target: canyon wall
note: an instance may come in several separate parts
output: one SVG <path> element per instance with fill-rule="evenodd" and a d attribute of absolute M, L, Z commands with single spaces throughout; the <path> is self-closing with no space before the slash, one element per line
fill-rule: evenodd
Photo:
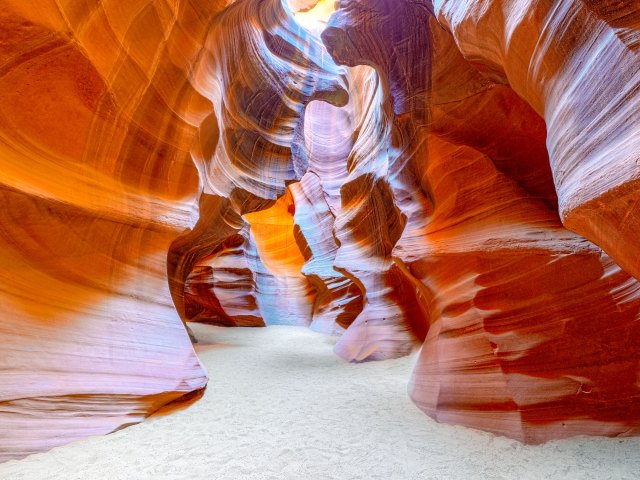
<path fill-rule="evenodd" d="M 418 406 L 436 420 L 484 429 L 532 443 L 579 434 L 619 435 L 636 433 L 640 424 L 638 375 L 640 291 L 633 263 L 638 257 L 622 238 L 635 220 L 632 195 L 640 143 L 637 100 L 639 62 L 632 42 L 621 42 L 619 32 L 579 2 L 408 2 L 400 15 L 390 1 L 343 1 L 322 35 L 334 59 L 346 65 L 370 64 L 385 78 L 386 98 L 394 115 L 387 116 L 395 159 L 387 177 L 395 203 L 407 220 L 389 258 L 416 282 L 429 327 L 410 385 L 410 394 Z M 588 224 L 574 221 L 589 217 Z M 616 207 L 625 198 L 625 209 Z"/>
<path fill-rule="evenodd" d="M 0 192 L 4 201 L 0 222 L 0 343 L 0 461 L 43 450 L 89 435 L 103 434 L 140 420 L 164 405 L 203 390 L 208 379 L 195 354 L 184 322 L 195 321 L 227 326 L 300 325 L 340 337 L 334 351 L 347 361 L 385 360 L 420 349 L 409 393 L 420 408 L 437 420 L 484 429 L 532 443 L 579 434 L 628 435 L 640 427 L 639 359 L 640 267 L 634 234 L 638 229 L 636 198 L 640 144 L 640 6 L 603 1 L 463 0 L 426 1 L 344 0 L 338 2 L 302 0 L 175 1 L 23 2 L 4 0 L 0 21 Z"/>
<path fill-rule="evenodd" d="M 139 421 L 162 405 L 204 388 L 208 380 L 170 298 L 166 270 L 167 251 L 174 238 L 197 221 L 198 173 L 190 157 L 191 138 L 208 105 L 186 81 L 207 27 L 203 20 L 222 8 L 222 3 L 208 2 L 196 9 L 183 6 L 177 12 L 164 2 L 25 2 L 7 0 L 2 5 L 0 132 L 0 192 L 3 200 L 0 247 L 2 317 L 0 321 L 0 460 L 19 457 L 90 435 L 103 434 Z"/>
<path fill-rule="evenodd" d="M 304 104 L 317 98 L 339 104 L 347 102 L 343 79 L 320 42 L 294 23 L 290 11 L 278 1 L 246 1 L 230 6 L 224 1 L 172 3 L 157 1 L 22 2 L 4 1 L 1 20 L 0 189 L 4 204 L 1 221 L 0 338 L 0 460 L 16 458 L 90 435 L 103 434 L 141 420 L 161 406 L 202 391 L 208 379 L 195 354 L 183 321 L 198 316 L 235 324 L 264 325 L 254 296 L 277 287 L 278 272 L 258 272 L 261 261 L 243 215 L 268 206 L 284 193 L 287 182 L 300 179 L 307 168 L 303 150 L 292 159 L 293 134 L 302 137 Z M 305 296 L 312 288 L 304 284 L 299 307 L 310 316 L 311 307 Z M 212 286 L 210 272 L 226 275 Z"/>

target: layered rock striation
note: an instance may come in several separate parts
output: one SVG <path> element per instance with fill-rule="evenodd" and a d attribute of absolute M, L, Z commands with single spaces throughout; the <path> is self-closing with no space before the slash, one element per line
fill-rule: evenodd
<path fill-rule="evenodd" d="M 201 391 L 208 379 L 194 352 L 184 321 L 198 321 L 227 326 L 300 325 L 340 337 L 334 351 L 347 361 L 384 360 L 421 348 L 409 390 L 418 407 L 437 420 L 480 428 L 532 443 L 579 434 L 625 435 L 637 433 L 640 422 L 639 358 L 640 270 L 634 233 L 638 230 L 636 197 L 640 143 L 639 84 L 640 9 L 634 2 L 497 0 L 339 1 L 291 0 L 179 2 L 94 0 L 78 4 L 5 2 L 0 17 L 0 196 L 0 273 L 0 460 L 19 457 L 89 435 L 102 434 L 138 421 L 164 405 Z"/>
<path fill-rule="evenodd" d="M 177 235 L 197 221 L 198 174 L 189 154 L 193 133 L 207 102 L 187 82 L 207 25 L 201 22 L 224 6 L 215 2 L 187 9 L 154 1 L 127 3 L 113 1 L 54 4 L 8 1 L 1 8 L 0 193 L 3 200 L 0 247 L 0 303 L 2 307 L 0 334 L 0 460 L 19 457 L 90 435 L 103 434 L 139 421 L 159 407 L 205 387 L 207 378 L 169 296 L 166 269 L 167 250 Z"/>
<path fill-rule="evenodd" d="M 303 136 L 304 105 L 314 99 L 346 103 L 342 78 L 321 43 L 295 23 L 287 5 L 278 2 L 180 2 L 170 5 L 150 0 L 128 3 L 98 0 L 80 4 L 29 4 L 7 1 L 2 10 L 0 133 L 0 193 L 3 197 L 0 296 L 2 302 L 0 380 L 0 459 L 16 458 L 90 435 L 103 434 L 140 420 L 165 404 L 203 389 L 208 379 L 195 354 L 183 320 L 216 317 L 229 324 L 265 324 L 254 296 L 273 287 L 274 272 L 256 280 L 259 260 L 244 214 L 269 206 L 285 191 L 286 183 L 301 177 L 306 169 L 305 151 L 291 155 L 294 135 Z"/>
<path fill-rule="evenodd" d="M 504 56 L 488 59 L 493 51 L 486 43 L 497 40 L 495 21 L 529 30 L 536 20 L 547 28 L 546 37 L 561 42 L 564 32 L 553 35 L 553 25 L 567 27 L 566 12 L 553 8 L 541 15 L 538 7 L 509 2 L 408 2 L 402 15 L 393 15 L 391 2 L 342 2 L 322 36 L 339 63 L 373 65 L 381 75 L 393 116 L 388 118 L 400 171 L 389 177 L 394 200 L 408 219 L 390 257 L 414 280 L 429 328 L 410 386 L 410 394 L 419 407 L 438 420 L 481 428 L 532 443 L 578 434 L 630 434 L 638 431 L 638 345 L 639 286 L 632 267 L 625 273 L 605 252 L 611 244 L 569 222 L 566 207 L 571 195 L 558 174 L 559 161 L 590 161 L 574 149 L 563 158 L 556 143 L 579 142 L 581 135 L 573 122 L 564 122 L 561 139 L 548 115 L 581 115 L 582 125 L 593 120 L 588 112 L 605 103 L 610 123 L 596 127 L 610 132 L 609 141 L 623 140 L 617 153 L 637 155 L 636 122 L 627 123 L 636 96 L 638 62 L 629 46 L 622 50 L 615 39 L 609 63 L 629 70 L 613 101 L 609 84 L 595 104 L 592 82 L 584 91 L 558 76 L 538 84 L 547 96 L 545 110 L 533 99 L 534 82 L 520 72 L 540 72 L 528 65 L 519 70 L 523 49 L 537 38 L 530 35 L 518 42 L 510 29 L 514 61 L 510 64 Z M 608 180 L 632 185 L 633 175 L 625 175 L 611 162 L 599 163 L 590 137 L 592 162 Z M 555 81 L 565 95 L 576 94 L 572 103 L 550 94 Z M 554 59 L 539 52 L 538 62 L 547 69 Z M 500 65 L 514 76 L 496 76 L 495 65 Z M 593 50 L 610 48 L 608 42 L 588 43 Z M 572 182 L 596 180 L 585 173 L 582 180 L 576 172 Z M 611 149 L 600 135 L 597 150 Z M 616 207 L 600 203 L 600 208 L 612 212 Z M 566 229 L 565 225 L 586 235 L 588 239 Z M 408 55 L 406 48 L 426 55 Z M 605 222 L 597 228 L 614 228 Z M 617 239 L 620 224 L 611 235 Z"/>

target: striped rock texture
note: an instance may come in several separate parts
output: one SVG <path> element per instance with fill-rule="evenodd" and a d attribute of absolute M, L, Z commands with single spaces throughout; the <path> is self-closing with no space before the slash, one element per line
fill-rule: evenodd
<path fill-rule="evenodd" d="M 629 12 L 578 2 L 407 2 L 400 14 L 392 1 L 343 1 L 322 35 L 333 57 L 343 65 L 372 64 L 383 78 L 388 115 L 374 123 L 386 122 L 390 131 L 388 185 L 406 223 L 389 257 L 413 282 L 429 328 L 410 385 L 410 395 L 420 408 L 439 421 L 476 427 L 533 443 L 579 434 L 622 435 L 636 433 L 640 425 L 639 341 L 640 289 L 633 263 L 638 257 L 622 238 L 634 222 L 633 184 L 640 144 L 640 124 L 637 120 L 640 61 L 635 50 L 638 8 Z M 611 22 L 601 21 L 606 10 Z M 623 210 L 615 205 L 625 197 Z"/>
<path fill-rule="evenodd" d="M 0 461 L 19 457 L 90 435 L 103 434 L 138 421 L 168 403 L 191 397 L 204 389 L 208 379 L 194 352 L 185 322 L 198 321 L 227 326 L 300 325 L 340 337 L 334 351 L 347 361 L 384 360 L 422 348 L 410 383 L 410 394 L 420 408 L 437 420 L 484 429 L 532 443 L 579 434 L 628 435 L 640 428 L 640 256 L 634 236 L 640 229 L 637 203 L 640 154 L 640 6 L 636 2 L 548 0 L 309 0 L 138 0 L 34 1 L 2 0 L 0 27 L 0 299 Z"/>
<path fill-rule="evenodd" d="M 640 278 L 640 254 L 636 238 L 640 222 L 640 211 L 636 206 L 640 196 L 640 108 L 640 69 L 637 64 L 640 51 L 640 6 L 637 1 L 619 2 L 610 0 L 550 1 L 501 1 L 487 0 L 475 1 L 435 0 L 434 5 L 439 22 L 454 35 L 456 44 L 467 60 L 498 82 L 508 84 L 545 120 L 548 132 L 546 144 L 559 202 L 559 212 L 564 225 L 598 244 L 632 275 Z"/>
<path fill-rule="evenodd" d="M 0 249 L 0 460 L 16 458 L 87 436 L 106 433 L 139 421 L 162 405 L 203 389 L 208 380 L 170 298 L 167 277 L 167 250 L 177 236 L 196 222 L 199 177 L 190 155 L 192 137 L 210 107 L 189 83 L 190 70 L 200 52 L 207 28 L 206 20 L 223 7 L 222 2 L 205 2 L 198 8 L 152 1 L 28 2 L 8 0 L 2 2 L 0 45 L 0 194 L 2 198 Z"/>
<path fill-rule="evenodd" d="M 296 24 L 287 6 L 277 1 L 246 1 L 230 6 L 224 1 L 190 2 L 92 0 L 85 2 L 27 2 L 8 0 L 2 3 L 0 39 L 0 194 L 4 203 L 0 220 L 0 305 L 0 461 L 33 453 L 89 435 L 102 434 L 139 421 L 163 405 L 202 390 L 208 383 L 181 318 L 218 316 L 222 323 L 262 325 L 267 315 L 259 312 L 255 295 L 290 286 L 271 271 L 259 272 L 261 243 L 242 215 L 268 206 L 284 193 L 288 182 L 302 178 L 308 162 L 304 149 L 292 155 L 293 137 L 303 138 L 304 105 L 315 98 L 343 105 L 348 100 L 343 78 L 320 42 Z M 313 303 L 304 296 L 312 289 L 297 270 L 300 310 L 310 312 Z"/>

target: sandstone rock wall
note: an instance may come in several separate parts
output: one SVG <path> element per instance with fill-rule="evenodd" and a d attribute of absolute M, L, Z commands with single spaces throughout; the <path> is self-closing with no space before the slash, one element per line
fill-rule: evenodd
<path fill-rule="evenodd" d="M 563 161 L 573 161 L 572 173 L 579 176 L 582 161 L 602 173 L 571 179 L 574 192 L 599 198 L 584 182 L 613 181 L 630 188 L 634 180 L 630 170 L 624 174 L 616 165 L 634 168 L 627 155 L 637 155 L 635 112 L 638 62 L 632 51 L 602 26 L 596 30 L 582 5 L 544 2 L 434 2 L 436 18 L 429 2 L 407 2 L 403 15 L 392 15 L 390 1 L 344 2 L 322 35 L 332 55 L 341 63 L 374 65 L 379 73 L 394 115 L 389 119 L 399 171 L 389 170 L 390 195 L 408 219 L 391 255 L 396 265 L 420 284 L 416 287 L 430 327 L 409 388 L 416 404 L 436 420 L 469 425 L 534 443 L 577 434 L 630 434 L 638 431 L 638 345 L 639 285 L 632 268 L 626 273 L 594 243 L 564 228 L 567 202 L 576 200 L 556 168 Z M 567 62 L 582 44 L 594 56 L 554 76 L 530 77 L 558 63 L 562 51 Z M 585 74 L 601 60 L 622 75 L 603 88 L 602 66 L 597 87 Z M 579 144 L 598 107 L 604 121 L 580 147 L 559 155 L 562 146 Z M 537 69 L 523 62 L 524 50 L 537 42 Z M 562 43 L 570 30 L 595 37 L 590 42 Z M 600 223 L 598 228 L 619 240 L 621 225 Z M 544 24 L 545 51 L 530 29 Z M 620 141 L 615 155 L 600 163 L 596 154 L 610 149 Z M 590 233 L 589 238 L 608 250 L 608 242 Z M 500 42 L 503 22 L 510 29 L 505 36 L 508 49 Z M 599 204 L 602 211 L 617 212 L 614 205 Z M 563 111 L 565 118 L 560 127 L 552 120 Z M 431 78 L 413 74 L 428 71 Z M 592 225 L 600 218 L 589 214 Z M 589 148 L 591 159 L 581 148 Z"/>
<path fill-rule="evenodd" d="M 164 404 L 205 387 L 207 379 L 169 296 L 166 271 L 166 253 L 173 239 L 197 220 L 198 175 L 189 153 L 193 134 L 208 103 L 189 85 L 190 68 L 201 47 L 207 25 L 202 20 L 223 8 L 222 2 L 209 2 L 197 7 L 182 5 L 174 11 L 166 2 L 21 2 L 9 0 L 2 3 L 0 62 L 0 194 L 3 200 L 0 248 L 2 318 L 0 322 L 0 460 L 19 457 L 89 435 L 107 433 L 119 427 L 139 421 Z"/>
<path fill-rule="evenodd" d="M 202 321 L 225 326 L 302 325 L 340 337 L 335 352 L 348 361 L 380 360 L 404 355 L 422 346 L 409 391 L 416 404 L 435 419 L 480 428 L 534 443 L 581 433 L 615 435 L 636 433 L 640 424 L 638 316 L 640 303 L 636 197 L 640 146 L 639 87 L 640 8 L 635 2 L 499 0 L 341 0 L 335 13 L 327 0 L 137 1 L 27 2 L 4 0 L 0 14 L 0 228 L 0 460 L 19 457 L 88 435 L 101 434 L 142 419 L 162 405 L 204 388 L 208 379 L 196 357 L 183 322 Z"/>
<path fill-rule="evenodd" d="M 459 49 L 469 61 L 499 82 L 508 83 L 545 121 L 548 133 L 546 142 L 559 202 L 559 211 L 564 225 L 598 244 L 636 278 L 640 278 L 640 257 L 635 236 L 638 229 L 637 191 L 640 172 L 640 104 L 638 59 L 640 6 L 637 2 L 614 2 L 603 0 L 579 1 L 479 1 L 435 0 L 434 5 L 438 19 L 452 34 Z"/>
<path fill-rule="evenodd" d="M 304 151 L 293 159 L 289 149 L 296 129 L 301 131 L 304 105 L 315 98 L 345 103 L 346 93 L 331 58 L 322 59 L 322 46 L 292 21 L 291 13 L 281 2 L 246 2 L 226 8 L 229 2 L 90 1 L 86 2 L 17 2 L 6 0 L 1 10 L 0 191 L 3 201 L 0 247 L 2 320 L 0 324 L 0 418 L 0 459 L 19 457 L 89 435 L 102 434 L 141 420 L 164 404 L 204 388 L 208 379 L 194 352 L 182 320 L 220 308 L 220 316 L 241 323 L 262 324 L 255 298 L 256 279 L 240 265 L 225 271 L 229 258 L 248 258 L 243 248 L 250 236 L 243 214 L 267 206 L 284 193 L 287 181 L 300 178 L 306 169 Z M 207 270 L 229 275 L 209 288 Z M 232 283 L 235 294 L 224 288 Z"/>

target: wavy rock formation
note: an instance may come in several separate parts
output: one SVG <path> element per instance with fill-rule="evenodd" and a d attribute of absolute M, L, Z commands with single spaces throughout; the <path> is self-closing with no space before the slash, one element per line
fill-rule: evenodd
<path fill-rule="evenodd" d="M 637 204 L 640 153 L 640 8 L 636 2 L 499 0 L 313 0 L 162 1 L 4 2 L 0 17 L 0 194 L 5 204 L 0 214 L 0 349 L 0 460 L 19 457 L 89 435 L 102 434 L 138 421 L 164 405 L 203 390 L 208 379 L 194 352 L 184 322 L 199 321 L 228 326 L 300 325 L 340 337 L 334 351 L 349 362 L 399 357 L 422 345 L 409 392 L 418 406 L 437 420 L 477 427 L 532 443 L 578 434 L 627 435 L 640 428 L 639 358 L 640 258 L 634 235 L 640 225 Z"/>
<path fill-rule="evenodd" d="M 301 256 L 292 242 L 293 217 L 280 214 L 282 204 L 274 205 L 275 200 L 286 193 L 287 184 L 300 179 L 308 167 L 308 153 L 304 147 L 304 108 L 310 101 L 319 100 L 341 105 L 348 101 L 341 69 L 328 56 L 320 40 L 296 23 L 287 5 L 278 0 L 263 2 L 246 0 L 232 5 L 212 20 L 202 53 L 193 69 L 193 85 L 212 105 L 205 122 L 201 123 L 193 156 L 203 180 L 199 222 L 191 231 L 174 241 L 168 257 L 169 278 L 174 302 L 183 319 L 188 320 L 184 298 L 186 282 L 198 261 L 217 249 L 221 244 L 244 229 L 250 232 L 249 244 L 256 253 L 246 255 L 253 268 L 258 307 L 266 324 L 281 323 L 310 324 L 312 288 L 300 273 Z M 283 292 L 291 292 L 291 300 L 300 306 L 287 320 L 279 318 L 278 301 L 288 301 Z M 272 207 L 269 212 L 258 212 Z"/>
<path fill-rule="evenodd" d="M 170 298 L 166 273 L 166 254 L 173 239 L 197 220 L 195 201 L 199 179 L 189 153 L 192 137 L 207 102 L 189 87 L 188 76 L 207 26 L 201 21 L 223 6 L 212 1 L 195 9 L 172 10 L 167 3 L 150 1 L 127 3 L 112 1 L 37 5 L 9 0 L 3 3 L 1 23 L 0 194 L 3 200 L 0 247 L 2 318 L 0 322 L 0 460 L 19 457 L 90 435 L 103 434 L 140 420 L 163 405 L 204 388 L 208 380 Z"/>
<path fill-rule="evenodd" d="M 390 2 L 342 2 L 322 36 L 335 59 L 350 66 L 360 63 L 377 67 L 395 116 L 389 120 L 402 169 L 390 183 L 394 198 L 408 219 L 393 252 L 397 264 L 421 284 L 419 301 L 425 306 L 430 328 L 411 382 L 410 394 L 419 407 L 437 420 L 481 428 L 532 443 L 583 433 L 615 435 L 635 433 L 640 425 L 638 384 L 640 284 L 591 242 L 563 228 L 558 216 L 549 161 L 546 150 L 545 123 L 510 87 L 481 74 L 458 52 L 453 38 L 434 21 L 428 2 L 407 2 L 403 16 L 392 15 Z M 460 29 L 454 38 L 463 49 L 484 51 L 485 45 L 479 46 Z M 630 142 L 635 137 L 627 130 L 609 125 L 609 129 Z M 478 2 L 444 2 L 457 12 L 452 5 L 475 9 Z M 471 22 L 467 10 L 455 17 L 455 25 Z M 500 2 L 480 2 L 498 10 Z M 500 38 L 485 32 L 483 40 Z M 489 10 L 478 6 L 478 16 Z M 564 191 L 559 187 L 561 210 Z"/>
<path fill-rule="evenodd" d="M 195 264 L 185 283 L 185 314 L 189 321 L 228 326 L 265 326 L 264 321 L 258 307 L 255 276 L 248 259 L 249 241 L 248 234 L 244 228 L 239 234 L 230 236 L 210 254 Z"/>
<path fill-rule="evenodd" d="M 284 193 L 287 181 L 300 178 L 306 169 L 304 151 L 292 156 L 289 149 L 296 130 L 302 136 L 304 104 L 314 99 L 347 102 L 339 71 L 323 51 L 323 45 L 295 24 L 287 7 L 279 2 L 246 1 L 225 9 L 227 2 L 178 2 L 174 4 L 146 0 L 125 4 L 108 0 L 69 4 L 27 5 L 9 0 L 2 10 L 0 133 L 1 192 L 5 207 L 2 214 L 2 300 L 0 384 L 0 460 L 19 457 L 89 435 L 102 434 L 140 420 L 163 405 L 204 387 L 207 381 L 181 319 L 211 315 L 220 304 L 219 317 L 237 324 L 262 324 L 253 296 L 261 284 L 235 260 L 245 258 L 250 265 L 249 233 L 242 215 L 267 205 Z"/>
<path fill-rule="evenodd" d="M 640 177 L 640 77 L 638 58 L 640 43 L 640 5 L 636 2 L 616 2 L 601 0 L 542 2 L 526 0 L 501 1 L 491 0 L 474 1 L 436 0 L 434 4 L 439 21 L 452 33 L 460 50 L 468 60 L 499 82 L 508 83 L 546 122 L 548 133 L 546 142 L 558 197 L 561 219 L 566 227 L 588 238 L 606 250 L 618 263 L 635 277 L 640 279 L 640 255 L 635 237 L 640 225 L 640 213 L 636 207 L 639 197 L 638 181 Z"/>
<path fill-rule="evenodd" d="M 362 310 L 362 292 L 356 283 L 333 268 L 338 248 L 336 241 L 332 234 L 335 223 L 335 218 L 331 211 L 323 192 L 323 187 L 319 177 L 310 172 L 303 177 L 301 182 L 290 187 L 295 200 L 296 210 L 295 218 L 298 237 L 303 245 L 302 252 L 306 261 L 300 271 L 313 286 L 316 293 L 311 326 L 314 331 L 330 334 L 342 334 Z M 317 105 L 320 110 L 329 105 Z"/>
<path fill-rule="evenodd" d="M 252 266 L 255 273 L 260 309 L 267 325 L 274 324 L 308 326 L 311 322 L 315 291 L 301 271 L 304 263 L 304 258 L 298 245 L 294 230 L 294 213 L 295 205 L 289 189 L 271 208 L 245 215 L 250 225 L 253 246 Z"/>

